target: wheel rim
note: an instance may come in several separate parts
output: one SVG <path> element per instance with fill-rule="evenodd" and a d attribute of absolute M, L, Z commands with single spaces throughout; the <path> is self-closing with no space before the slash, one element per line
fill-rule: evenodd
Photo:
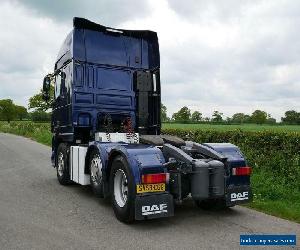
<path fill-rule="evenodd" d="M 58 164 L 57 171 L 59 176 L 62 176 L 64 171 L 64 157 L 62 152 L 59 152 L 58 159 Z"/>
<path fill-rule="evenodd" d="M 95 155 L 91 162 L 90 169 L 91 179 L 93 183 L 97 185 L 101 182 L 102 176 L 102 163 L 99 155 Z"/>
<path fill-rule="evenodd" d="M 124 207 L 127 201 L 128 195 L 128 184 L 126 175 L 123 170 L 119 169 L 115 174 L 114 179 L 114 194 L 115 200 L 119 207 Z"/>

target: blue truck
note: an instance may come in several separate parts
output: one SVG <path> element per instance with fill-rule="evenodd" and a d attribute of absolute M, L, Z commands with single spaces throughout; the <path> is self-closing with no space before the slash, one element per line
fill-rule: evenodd
<path fill-rule="evenodd" d="M 56 170 L 59 183 L 63 185 L 74 183 L 90 186 L 97 197 L 110 198 L 117 220 L 127 223 L 139 220 L 173 216 L 175 204 L 179 204 L 187 198 L 194 200 L 196 205 L 202 208 L 229 207 L 250 201 L 252 197 L 250 182 L 251 169 L 238 147 L 229 143 L 198 143 L 184 140 L 174 136 L 161 134 L 161 120 L 160 116 L 161 100 L 159 45 L 157 35 L 154 31 L 116 29 L 104 26 L 76 16 L 73 20 L 73 29 L 66 38 L 59 52 L 53 74 L 46 75 L 43 82 L 43 98 L 48 102 L 50 98 L 50 85 L 54 85 L 54 96 L 51 126 L 52 136 L 52 164 Z"/>

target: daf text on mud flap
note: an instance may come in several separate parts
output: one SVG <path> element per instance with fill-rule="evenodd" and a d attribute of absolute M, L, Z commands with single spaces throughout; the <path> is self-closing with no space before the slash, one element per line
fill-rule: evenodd
<path fill-rule="evenodd" d="M 155 205 L 155 204 L 151 206 L 142 206 L 142 215 L 150 215 L 155 214 L 166 213 L 168 212 L 167 208 L 167 204 L 163 204 Z"/>
<path fill-rule="evenodd" d="M 246 192 L 238 193 L 231 193 L 231 201 L 246 200 L 248 199 L 248 191 L 244 191 Z"/>

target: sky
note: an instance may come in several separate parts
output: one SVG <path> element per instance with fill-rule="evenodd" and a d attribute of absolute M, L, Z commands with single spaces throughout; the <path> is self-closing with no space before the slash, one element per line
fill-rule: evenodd
<path fill-rule="evenodd" d="M 41 89 L 43 76 L 53 71 L 55 61 L 59 49 L 65 37 L 72 28 L 72 18 L 76 16 L 83 17 L 110 27 L 130 29 L 149 29 L 157 32 L 160 46 L 161 66 L 162 101 L 167 108 L 169 117 L 183 106 L 187 106 L 193 111 L 199 111 L 209 118 L 215 109 L 223 113 L 226 118 L 238 112 L 250 114 L 257 109 L 265 110 L 278 120 L 283 116 L 285 111 L 293 109 L 300 111 L 299 103 L 300 97 L 300 31 L 300 1 L 296 0 L 184 0 L 101 0 L 63 0 L 59 1 L 21 0 L 0 0 L 0 99 L 11 98 L 16 104 L 27 106 L 29 98 Z"/>

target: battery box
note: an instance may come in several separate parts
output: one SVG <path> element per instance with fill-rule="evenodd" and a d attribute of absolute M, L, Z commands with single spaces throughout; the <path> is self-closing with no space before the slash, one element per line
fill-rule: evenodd
<path fill-rule="evenodd" d="M 90 176 L 87 174 L 85 174 L 85 159 L 87 151 L 87 147 L 79 146 L 71 146 L 70 157 L 70 176 L 71 180 L 82 185 L 89 185 L 90 183 Z"/>

